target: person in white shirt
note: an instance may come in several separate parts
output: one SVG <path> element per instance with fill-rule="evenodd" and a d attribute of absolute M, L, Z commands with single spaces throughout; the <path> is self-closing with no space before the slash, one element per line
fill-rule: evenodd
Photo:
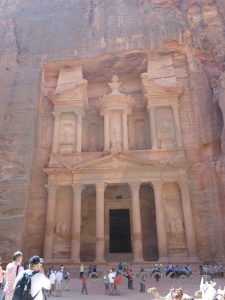
<path fill-rule="evenodd" d="M 34 256 L 30 258 L 29 265 L 29 269 L 25 271 L 20 273 L 17 277 L 14 284 L 14 290 L 15 288 L 17 283 L 22 276 L 23 276 L 24 272 L 31 275 L 33 272 L 34 274 L 31 278 L 31 295 L 34 299 L 35 296 L 35 300 L 42 300 L 44 299 L 42 289 L 50 290 L 51 288 L 51 284 L 49 279 L 46 275 L 42 266 L 43 259 L 42 259 L 38 256 Z"/>
<path fill-rule="evenodd" d="M 55 285 L 56 291 L 56 296 L 61 296 L 61 290 L 62 290 L 61 286 L 63 278 L 63 273 L 58 269 L 57 268 L 56 279 L 56 287 Z"/>
<path fill-rule="evenodd" d="M 51 287 L 51 288 L 48 292 L 48 296 L 56 296 L 52 293 L 54 293 L 55 289 L 56 272 L 57 271 L 52 271 L 49 278 L 50 279 Z"/>
<path fill-rule="evenodd" d="M 109 290 L 110 295 L 115 295 L 115 276 L 112 270 L 111 269 L 109 275 L 108 273 L 109 285 L 110 289 Z"/>

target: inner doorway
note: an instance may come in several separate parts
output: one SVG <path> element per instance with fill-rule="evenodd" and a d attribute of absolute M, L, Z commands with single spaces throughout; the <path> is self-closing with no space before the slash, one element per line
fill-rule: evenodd
<path fill-rule="evenodd" d="M 109 211 L 109 215 L 110 235 L 110 253 L 130 253 L 131 251 L 131 245 L 130 224 L 130 216 L 129 209 L 113 209 Z"/>

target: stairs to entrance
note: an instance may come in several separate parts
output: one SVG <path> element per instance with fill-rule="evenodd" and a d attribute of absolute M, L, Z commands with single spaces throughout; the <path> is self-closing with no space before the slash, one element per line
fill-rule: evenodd
<path fill-rule="evenodd" d="M 105 255 L 105 258 L 108 263 L 113 262 L 117 262 L 117 263 L 121 262 L 124 263 L 124 262 L 128 263 L 133 261 L 133 254 L 131 253 L 110 253 Z"/>

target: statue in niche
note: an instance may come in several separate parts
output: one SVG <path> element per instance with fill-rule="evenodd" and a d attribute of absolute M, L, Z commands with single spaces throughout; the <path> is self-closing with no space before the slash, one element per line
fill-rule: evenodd
<path fill-rule="evenodd" d="M 170 234 L 171 232 L 170 244 L 175 245 L 184 245 L 184 233 L 185 231 L 183 225 L 183 221 L 180 219 L 175 219 L 171 221 L 170 226 Z"/>
<path fill-rule="evenodd" d="M 112 132 L 113 141 L 117 141 L 120 140 L 121 135 L 120 134 L 120 126 L 118 125 L 114 125 Z"/>
<path fill-rule="evenodd" d="M 113 127 L 112 131 L 111 132 L 111 136 L 112 138 L 111 143 L 112 143 L 111 147 L 111 151 L 114 152 L 120 152 L 122 150 L 121 141 L 121 135 L 120 126 L 117 124 L 116 123 Z"/>
<path fill-rule="evenodd" d="M 73 131 L 72 124 L 64 124 L 63 127 L 63 131 L 62 135 L 63 143 L 73 143 Z"/>
<path fill-rule="evenodd" d="M 119 90 L 120 88 L 121 83 L 118 76 L 117 75 L 113 75 L 111 79 L 111 83 L 108 83 L 108 84 L 110 87 L 112 91 L 111 93 L 114 94 L 120 94 Z"/>
<path fill-rule="evenodd" d="M 63 239 L 65 239 L 69 237 L 71 233 L 71 230 L 69 226 L 64 222 L 63 223 L 61 222 L 57 224 L 55 228 L 55 234 L 59 237 Z"/>
<path fill-rule="evenodd" d="M 97 141 L 97 136 L 96 135 L 92 136 L 89 140 L 89 143 L 88 148 L 89 146 L 89 151 L 96 151 L 97 149 L 97 143 L 98 139 Z"/>
<path fill-rule="evenodd" d="M 165 118 L 162 123 L 160 128 L 161 138 L 160 137 L 161 147 L 163 149 L 170 149 L 174 148 L 174 139 L 172 131 L 171 124 L 170 126 L 171 121 L 170 119 L 166 120 Z"/>

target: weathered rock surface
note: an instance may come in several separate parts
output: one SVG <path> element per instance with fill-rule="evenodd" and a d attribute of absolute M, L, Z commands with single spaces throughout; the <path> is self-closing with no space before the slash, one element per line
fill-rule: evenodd
<path fill-rule="evenodd" d="M 108 83 L 112 75 L 118 73 L 123 83 L 123 91 L 135 97 L 141 106 L 141 87 L 140 74 L 146 72 L 150 59 L 153 78 L 159 83 L 173 77 L 184 85 L 185 91 L 180 100 L 180 111 L 181 126 L 186 156 L 190 165 L 189 174 L 191 182 L 191 198 L 199 258 L 204 261 L 224 262 L 225 244 L 224 198 L 225 194 L 225 152 L 224 117 L 225 89 L 224 85 L 220 85 L 220 101 L 213 101 L 214 90 L 211 85 L 212 79 L 223 81 L 220 76 L 225 70 L 225 0 L 212 1 L 208 0 L 92 0 L 1 0 L 0 5 L 0 82 L 1 88 L 0 107 L 0 222 L 1 256 L 3 260 L 11 260 L 11 252 L 21 249 L 25 254 L 25 259 L 34 254 L 42 254 L 45 222 L 47 192 L 45 188 L 48 176 L 42 171 L 48 165 L 51 149 L 53 120 L 51 114 L 52 106 L 47 97 L 48 92 L 56 88 L 60 69 L 82 64 L 84 78 L 88 81 L 88 91 L 90 110 L 96 115 L 95 100 L 108 93 Z M 164 59 L 168 56 L 172 57 L 171 62 Z"/>

